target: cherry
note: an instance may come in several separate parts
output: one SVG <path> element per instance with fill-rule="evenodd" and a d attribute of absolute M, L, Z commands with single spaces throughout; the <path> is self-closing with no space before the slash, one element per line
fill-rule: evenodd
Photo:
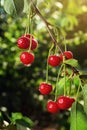
<path fill-rule="evenodd" d="M 17 46 L 21 49 L 25 49 L 29 48 L 29 42 L 28 38 L 24 37 L 19 37 L 21 38 L 18 38 L 17 42 Z"/>
<path fill-rule="evenodd" d="M 23 64 L 28 65 L 33 63 L 34 61 L 34 54 L 32 53 L 26 52 L 22 52 L 20 56 L 20 59 Z"/>
<path fill-rule="evenodd" d="M 47 108 L 48 112 L 52 113 L 56 113 L 60 110 L 59 109 L 56 102 L 52 101 L 48 101 L 47 106 Z"/>
<path fill-rule="evenodd" d="M 67 59 L 72 59 L 73 57 L 73 53 L 70 51 L 65 51 L 64 54 Z"/>
<path fill-rule="evenodd" d="M 48 58 L 48 64 L 51 66 L 55 67 L 59 65 L 61 60 L 60 61 L 60 57 L 56 55 L 50 55 Z"/>
<path fill-rule="evenodd" d="M 30 46 L 30 41 L 31 43 L 31 48 L 29 49 L 33 50 L 37 48 L 38 44 L 37 40 L 35 40 L 33 35 L 29 34 L 24 35 L 21 37 L 25 37 L 28 38 L 29 45 L 28 49 Z"/>
<path fill-rule="evenodd" d="M 73 102 L 75 101 L 74 98 L 71 98 L 67 96 L 60 96 L 59 98 L 58 96 L 57 103 L 58 107 L 62 110 L 65 110 L 71 107 Z"/>
<path fill-rule="evenodd" d="M 52 90 L 52 85 L 45 82 L 42 82 L 39 87 L 39 90 L 41 94 L 45 95 L 49 94 Z"/>
<path fill-rule="evenodd" d="M 34 39 L 32 39 L 31 51 L 32 50 L 33 50 L 37 48 L 38 44 L 38 42 Z"/>

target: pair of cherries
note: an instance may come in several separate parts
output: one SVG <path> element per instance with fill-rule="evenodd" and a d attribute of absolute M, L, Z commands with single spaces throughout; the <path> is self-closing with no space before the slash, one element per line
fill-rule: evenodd
<path fill-rule="evenodd" d="M 71 107 L 73 102 L 75 101 L 75 99 L 67 96 L 59 96 L 56 102 L 52 101 L 53 100 L 49 101 L 48 100 L 47 106 L 47 110 L 52 113 L 56 113 L 60 110 L 65 110 Z M 48 95 L 52 90 L 52 85 L 48 83 L 44 82 L 42 82 L 39 87 L 39 89 L 40 93 L 44 95 Z"/>
<path fill-rule="evenodd" d="M 60 111 L 58 110 L 66 110 L 70 108 L 72 105 L 74 101 L 75 103 L 75 99 L 71 97 L 65 96 L 60 96 L 58 97 L 56 102 L 51 100 L 52 101 L 48 101 L 47 106 L 47 110 L 51 113 L 56 113 Z"/>
<path fill-rule="evenodd" d="M 55 67 L 59 66 L 62 61 L 63 61 L 63 57 L 64 55 L 66 59 L 72 59 L 73 57 L 73 53 L 70 51 L 66 51 L 62 54 L 58 55 L 50 55 L 48 58 L 48 64 L 53 67 Z"/>
<path fill-rule="evenodd" d="M 34 37 L 34 36 L 30 34 L 25 34 L 27 35 L 22 35 L 22 36 L 18 38 L 17 42 L 17 46 L 21 49 L 27 49 L 30 51 L 28 52 L 25 51 L 21 53 L 20 57 L 20 61 L 25 65 L 31 65 L 34 61 L 35 57 L 33 53 L 29 52 L 36 49 L 38 45 L 38 43 Z"/>

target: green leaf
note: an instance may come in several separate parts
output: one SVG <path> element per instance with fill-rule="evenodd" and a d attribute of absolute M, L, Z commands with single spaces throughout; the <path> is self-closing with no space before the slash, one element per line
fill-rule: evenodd
<path fill-rule="evenodd" d="M 65 78 L 64 78 L 60 79 L 60 81 L 58 83 L 58 96 L 61 95 L 65 94 L 64 93 L 64 88 L 65 82 Z M 66 79 L 66 88 L 67 92 L 69 92 L 71 87 L 71 81 L 67 76 Z"/>
<path fill-rule="evenodd" d="M 83 94 L 84 106 L 84 110 L 87 115 L 87 84 L 85 84 L 82 89 Z"/>
<path fill-rule="evenodd" d="M 77 102 L 73 103 L 71 110 L 71 119 L 70 122 L 71 120 L 70 126 L 70 130 L 77 130 L 76 127 L 76 103 Z"/>
<path fill-rule="evenodd" d="M 35 124 L 33 122 L 30 118 L 26 117 L 21 118 L 23 119 L 16 120 L 16 124 L 19 125 L 30 128 L 31 127 Z"/>
<path fill-rule="evenodd" d="M 75 86 L 79 86 L 80 84 L 80 80 L 78 75 L 75 75 L 73 79 L 74 84 Z"/>
<path fill-rule="evenodd" d="M 6 12 L 12 16 L 16 16 L 22 14 L 24 7 L 24 0 L 12 0 L 8 1 L 10 0 L 5 0 L 4 3 L 4 8 Z"/>
<path fill-rule="evenodd" d="M 12 122 L 16 122 L 17 119 L 22 119 L 23 115 L 20 113 L 12 113 L 12 114 L 11 118 Z"/>
<path fill-rule="evenodd" d="M 73 103 L 71 110 L 71 121 L 70 130 L 87 130 L 87 117 L 85 113 L 84 112 L 83 106 L 81 104 L 74 102 L 76 103 Z"/>
<path fill-rule="evenodd" d="M 70 60 L 66 60 L 65 63 L 72 66 L 73 67 L 77 67 L 78 65 L 78 61 L 75 59 L 68 59 Z"/>

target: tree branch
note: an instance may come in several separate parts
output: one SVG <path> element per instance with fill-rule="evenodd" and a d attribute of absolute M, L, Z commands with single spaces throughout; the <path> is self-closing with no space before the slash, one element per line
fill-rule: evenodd
<path fill-rule="evenodd" d="M 35 10 L 37 15 L 41 18 L 46 26 L 50 36 L 55 46 L 56 44 L 58 47 L 58 48 L 63 55 L 63 52 L 60 46 L 57 42 L 56 39 L 55 39 L 53 34 L 49 26 L 49 24 L 46 20 L 41 13 L 32 0 L 31 1 L 33 6 Z"/>

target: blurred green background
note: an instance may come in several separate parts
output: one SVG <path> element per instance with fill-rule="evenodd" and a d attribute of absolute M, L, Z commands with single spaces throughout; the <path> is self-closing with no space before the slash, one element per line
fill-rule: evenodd
<path fill-rule="evenodd" d="M 38 129 L 39 130 L 39 127 L 44 128 L 42 127 L 54 126 L 58 130 L 58 128 L 62 130 L 68 130 L 69 128 L 69 112 L 59 112 L 61 113 L 54 115 L 50 115 L 52 114 L 48 113 L 45 107 L 46 103 L 49 98 L 49 96 L 43 96 L 39 94 L 38 87 L 40 83 L 40 82 L 45 81 L 46 63 L 49 48 L 52 42 L 50 37 L 42 20 L 36 15 L 33 19 L 33 34 L 36 38 L 37 39 L 39 44 L 37 49 L 34 51 L 35 57 L 35 62 L 31 65 L 33 66 L 27 67 L 23 66 L 19 59 L 20 54 L 22 51 L 17 47 L 16 42 L 19 37 L 23 34 L 25 33 L 26 24 L 28 21 L 27 22 L 27 17 L 25 14 L 20 16 L 21 17 L 14 18 L 6 14 L 6 13 L 3 8 L 3 0 L 1 0 L 0 3 L 0 110 L 4 112 L 9 112 L 7 113 L 11 114 L 11 112 L 20 112 L 24 115 L 31 117 L 31 119 L 35 121 L 37 126 L 39 126 Z M 78 59 L 79 63 L 79 68 L 81 72 L 86 74 L 87 70 L 87 0 L 52 0 L 46 1 L 48 0 L 42 0 L 40 1 L 38 0 L 37 3 L 39 9 L 48 22 L 57 27 L 57 26 L 63 29 L 63 31 L 66 36 L 67 49 L 72 51 L 74 55 L 74 58 Z M 49 76 L 50 82 L 55 83 L 56 77 L 56 69 L 52 69 L 51 67 L 49 74 Z M 59 36 L 58 38 L 59 42 L 64 49 L 63 37 L 62 37 L 59 32 Z M 52 31 L 55 31 L 55 27 L 54 30 Z"/>

